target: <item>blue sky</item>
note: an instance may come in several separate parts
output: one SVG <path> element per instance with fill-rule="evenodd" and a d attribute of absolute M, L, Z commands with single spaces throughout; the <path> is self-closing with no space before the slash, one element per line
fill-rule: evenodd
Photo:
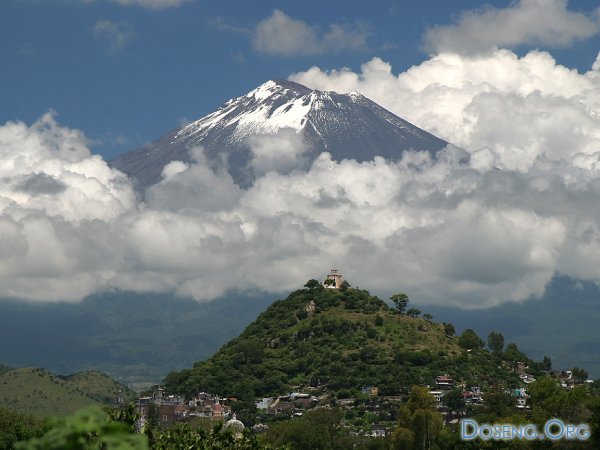
<path fill-rule="evenodd" d="M 239 95 L 272 78 L 284 78 L 315 65 L 325 70 L 346 67 L 356 70 L 375 55 L 390 63 L 396 74 L 427 59 L 428 55 L 423 49 L 423 37 L 429 27 L 455 23 L 463 12 L 484 7 L 506 8 L 512 4 L 506 1 L 481 2 L 464 0 L 459 2 L 429 0 L 417 2 L 312 1 L 298 2 L 269 1 L 151 0 L 122 1 L 94 0 L 5 0 L 0 7 L 0 54 L 3 65 L 0 75 L 0 123 L 16 120 L 32 123 L 49 110 L 55 110 L 60 124 L 83 130 L 91 141 L 92 149 L 108 158 L 159 137 L 185 120 L 198 118 L 215 109 L 227 99 Z M 287 53 L 268 50 L 256 44 L 257 26 L 272 16 L 276 9 L 292 20 L 303 22 L 321 42 L 321 49 L 304 52 L 294 49 Z M 574 40 L 565 46 L 538 42 L 513 45 L 512 49 L 521 54 L 531 48 L 549 49 L 560 64 L 583 71 L 589 70 L 598 52 L 598 37 Z M 326 35 L 334 24 L 358 40 L 347 45 L 336 41 L 326 45 Z M 570 2 L 568 9 L 592 16 L 596 1 Z"/>

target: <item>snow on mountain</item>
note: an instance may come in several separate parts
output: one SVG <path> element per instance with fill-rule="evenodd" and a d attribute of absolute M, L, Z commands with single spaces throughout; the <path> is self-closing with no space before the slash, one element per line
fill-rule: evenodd
<path fill-rule="evenodd" d="M 252 160 L 254 154 L 252 150 L 253 138 L 263 136 L 273 136 L 284 131 L 295 133 L 303 146 L 309 162 L 326 150 L 337 160 L 354 158 L 359 161 L 371 160 L 378 155 L 388 159 L 397 159 L 407 149 L 424 150 L 434 153 L 446 146 L 446 142 L 405 121 L 358 93 L 342 94 L 313 90 L 293 82 L 282 80 L 273 80 L 265 83 L 243 96 L 230 100 L 214 112 L 179 129 L 142 148 L 125 153 L 112 161 L 112 165 L 131 176 L 141 191 L 159 181 L 163 167 L 170 162 L 176 160 L 187 162 L 191 161 L 189 150 L 198 146 L 203 146 L 208 161 L 225 161 L 229 171 L 238 184 L 245 186 L 251 184 L 255 175 Z"/>

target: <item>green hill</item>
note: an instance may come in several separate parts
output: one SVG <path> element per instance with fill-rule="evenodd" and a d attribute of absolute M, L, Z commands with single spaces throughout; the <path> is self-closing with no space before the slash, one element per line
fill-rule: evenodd
<path fill-rule="evenodd" d="M 169 374 L 165 380 L 166 388 L 175 392 L 190 393 L 202 390 L 247 399 L 254 397 L 277 394 L 310 387 L 335 393 L 341 397 L 367 386 L 378 386 L 380 395 L 390 395 L 407 392 L 413 384 L 432 384 L 437 375 L 448 374 L 457 380 L 470 384 L 482 385 L 500 382 L 509 385 L 519 385 L 518 377 L 506 367 L 510 364 L 480 348 L 468 351 L 460 347 L 451 327 L 416 317 L 410 317 L 391 309 L 385 302 L 363 290 L 348 288 L 340 290 L 326 289 L 313 283 L 313 287 L 293 292 L 287 299 L 276 301 L 237 337 L 224 346 L 210 359 L 195 364 L 193 368 Z"/>
<path fill-rule="evenodd" d="M 126 399 L 131 398 L 132 392 L 106 375 L 96 372 L 86 372 L 66 377 L 59 377 L 45 370 L 36 368 L 21 368 L 19 369 L 11 369 L 0 373 L 0 406 L 13 411 L 38 417 L 57 416 L 63 416 L 68 415 L 85 406 L 93 404 L 104 405 L 114 404 L 119 390 L 124 393 Z"/>
<path fill-rule="evenodd" d="M 108 405 L 114 404 L 118 396 L 122 397 L 125 402 L 132 400 L 136 397 L 136 393 L 125 385 L 113 379 L 109 376 L 101 372 L 93 371 L 85 371 L 63 377 L 61 377 L 67 384 L 71 388 L 83 393 L 89 397 L 101 403 Z"/>

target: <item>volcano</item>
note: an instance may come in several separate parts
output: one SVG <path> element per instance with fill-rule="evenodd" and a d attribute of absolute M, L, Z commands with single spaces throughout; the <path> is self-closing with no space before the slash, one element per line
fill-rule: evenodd
<path fill-rule="evenodd" d="M 313 90 L 294 82 L 283 80 L 270 80 L 243 96 L 229 100 L 216 111 L 188 124 L 141 148 L 130 151 L 111 161 L 112 165 L 130 176 L 139 190 L 144 191 L 147 187 L 160 181 L 163 167 L 171 161 L 191 162 L 190 148 L 202 147 L 208 163 L 224 163 L 237 184 L 244 186 L 252 184 L 255 174 L 250 163 L 252 159 L 252 138 L 258 136 L 271 136 L 284 132 L 297 134 L 306 150 L 304 161 L 310 162 L 323 152 L 329 152 L 334 160 L 353 159 L 360 161 L 368 161 L 378 156 L 393 160 L 398 159 L 405 150 L 427 151 L 433 155 L 445 147 L 448 143 L 404 120 L 358 93 L 342 94 Z"/>

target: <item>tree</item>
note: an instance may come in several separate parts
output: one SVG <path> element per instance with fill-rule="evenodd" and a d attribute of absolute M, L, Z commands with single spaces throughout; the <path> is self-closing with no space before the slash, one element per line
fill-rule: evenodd
<path fill-rule="evenodd" d="M 504 354 L 504 358 L 508 361 L 513 363 L 524 362 L 528 360 L 527 356 L 520 351 L 515 343 L 509 343 L 506 347 Z"/>
<path fill-rule="evenodd" d="M 311 279 L 307 281 L 304 286 L 305 287 L 312 290 L 312 289 L 316 289 L 321 287 L 321 285 L 318 280 L 314 279 Z"/>
<path fill-rule="evenodd" d="M 546 371 L 550 371 L 552 367 L 551 358 L 545 355 L 542 362 L 541 368 Z"/>
<path fill-rule="evenodd" d="M 419 309 L 415 308 L 411 308 L 405 313 L 409 316 L 412 317 L 418 317 L 421 313 L 421 311 Z"/>
<path fill-rule="evenodd" d="M 235 347 L 236 351 L 236 356 L 239 363 L 248 364 L 259 363 L 262 359 L 264 355 L 264 345 L 257 340 L 246 340 L 238 343 Z"/>
<path fill-rule="evenodd" d="M 443 401 L 449 409 L 451 411 L 461 411 L 465 406 L 465 402 L 462 397 L 462 391 L 459 389 L 453 389 L 443 396 Z"/>
<path fill-rule="evenodd" d="M 44 431 L 42 420 L 29 416 L 17 413 L 4 408 L 0 407 L 0 450 L 6 450 L 14 448 L 15 442 L 41 436 Z"/>
<path fill-rule="evenodd" d="M 335 448 L 335 442 L 340 438 L 341 434 L 340 424 L 341 416 L 339 410 L 335 409 L 320 409 L 307 412 L 301 419 L 290 421 L 283 421 L 272 424 L 266 436 L 266 440 L 273 445 L 289 448 L 294 450 L 315 449 L 326 449 Z"/>
<path fill-rule="evenodd" d="M 581 386 L 570 389 L 563 389 L 557 379 L 549 377 L 540 377 L 535 382 L 528 384 L 527 391 L 529 395 L 528 404 L 531 408 L 531 416 L 535 422 L 540 424 L 551 418 L 557 418 L 573 423 L 586 421 L 589 413 L 585 405 L 586 401 L 589 397 L 587 386 Z"/>
<path fill-rule="evenodd" d="M 424 315 L 423 313 L 423 318 L 428 321 L 431 321 L 433 319 L 433 315 L 429 313 L 425 313 Z"/>
<path fill-rule="evenodd" d="M 393 434 L 392 441 L 392 449 L 422 450 L 431 449 L 437 436 L 442 429 L 443 421 L 441 415 L 435 411 L 435 400 L 425 387 L 419 386 L 413 386 L 409 399 L 399 410 L 399 416 L 398 425 Z"/>
<path fill-rule="evenodd" d="M 447 336 L 453 336 L 455 333 L 455 328 L 453 324 L 448 323 L 444 323 L 444 331 Z"/>
<path fill-rule="evenodd" d="M 499 355 L 502 351 L 504 346 L 504 338 L 502 334 L 493 330 L 488 336 L 487 341 L 488 346 L 492 351 L 494 353 Z"/>
<path fill-rule="evenodd" d="M 391 450 L 409 450 L 413 448 L 414 444 L 414 437 L 413 433 L 409 429 L 402 427 L 397 427 L 393 433 L 392 437 L 392 441 Z"/>
<path fill-rule="evenodd" d="M 496 420 L 510 416 L 514 411 L 515 405 L 515 401 L 512 395 L 503 391 L 500 387 L 496 387 L 484 395 L 485 405 L 485 411 L 489 414 Z"/>
<path fill-rule="evenodd" d="M 76 412 L 73 416 L 56 420 L 49 431 L 41 437 L 15 444 L 15 448 L 25 450 L 86 450 L 99 449 L 130 450 L 145 450 L 149 447 L 146 436 L 133 433 L 128 425 L 124 423 L 110 421 L 108 416 L 99 406 L 91 406 Z"/>
<path fill-rule="evenodd" d="M 390 299 L 395 305 L 398 313 L 403 314 L 406 309 L 409 302 L 408 296 L 406 294 L 402 293 L 398 293 L 391 296 Z"/>
<path fill-rule="evenodd" d="M 593 397 L 588 401 L 587 406 L 591 414 L 588 420 L 592 433 L 591 436 L 591 441 L 595 447 L 592 448 L 600 448 L 600 397 Z"/>
<path fill-rule="evenodd" d="M 583 369 L 577 367 L 573 367 L 571 371 L 573 380 L 577 383 L 582 383 L 586 381 L 588 377 L 588 372 Z"/>
<path fill-rule="evenodd" d="M 480 348 L 484 346 L 483 340 L 471 329 L 468 329 L 463 332 L 459 338 L 458 342 L 461 347 L 467 349 L 471 349 Z"/>

